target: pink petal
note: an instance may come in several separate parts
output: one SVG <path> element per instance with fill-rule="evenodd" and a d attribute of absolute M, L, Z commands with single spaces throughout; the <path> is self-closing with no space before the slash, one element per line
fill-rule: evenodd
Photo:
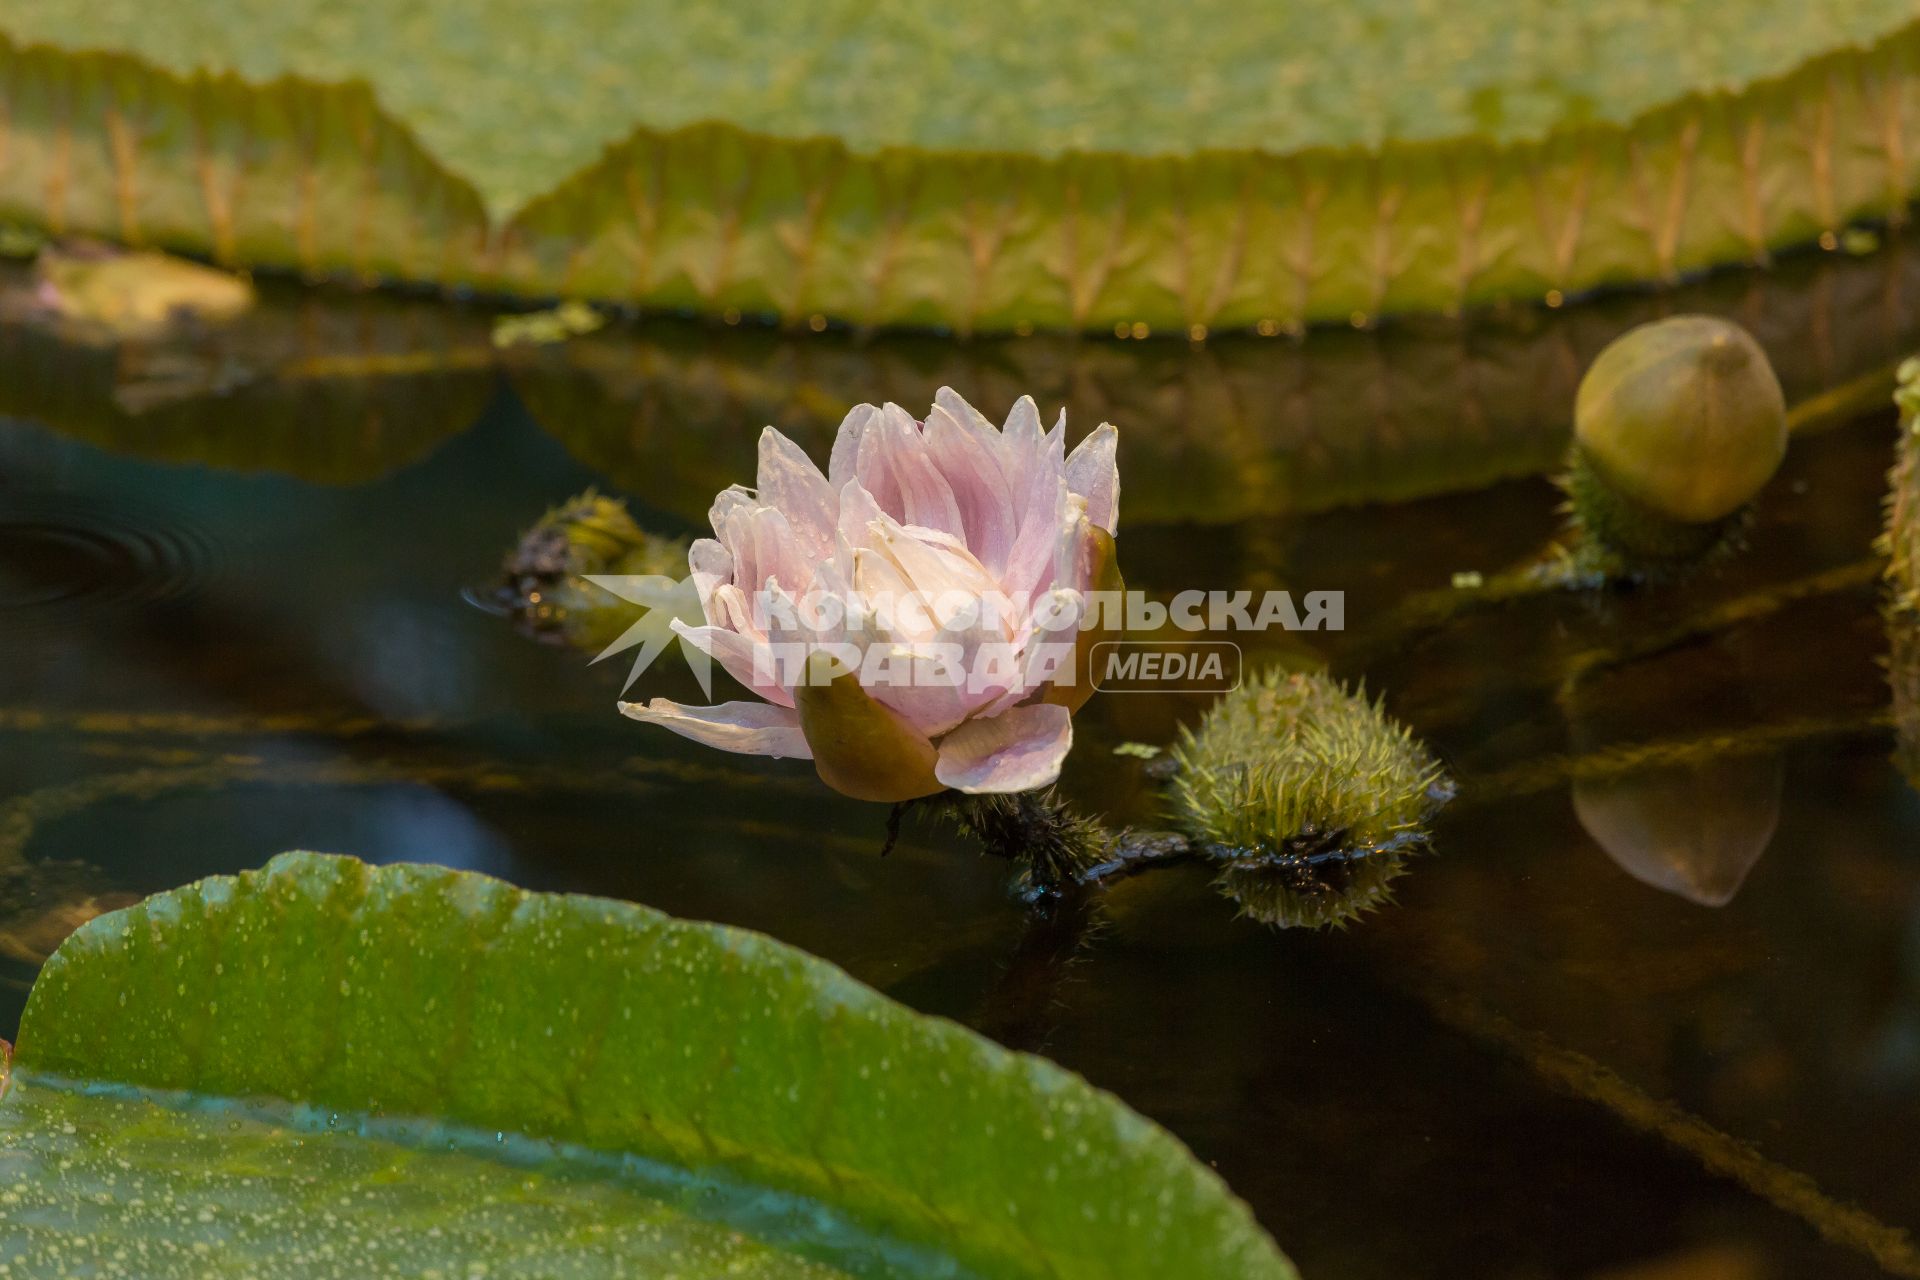
<path fill-rule="evenodd" d="M 841 490 L 838 523 L 839 546 L 850 553 L 877 546 L 876 527 L 893 521 L 882 509 L 876 499 L 858 480 L 850 482 Z M 847 563 L 850 570 L 852 562 L 850 558 Z"/>
<path fill-rule="evenodd" d="M 996 441 L 956 419 L 946 408 L 936 405 L 927 418 L 924 434 L 929 455 L 949 485 L 959 512 L 967 546 L 996 576 L 1004 567 L 1016 534 L 1012 490 L 1001 467 Z"/>
<path fill-rule="evenodd" d="M 1064 478 L 1058 474 L 1042 474 L 1031 477 L 1020 517 L 1020 530 L 1001 578 L 1002 585 L 1011 594 L 1025 591 L 1030 598 L 1037 597 L 1053 585 L 1052 573 L 1060 537 L 1062 516 L 1070 496 Z"/>
<path fill-rule="evenodd" d="M 1117 431 L 1111 424 L 1102 424 L 1075 448 L 1064 462 L 1069 491 L 1086 498 L 1088 519 L 1111 535 L 1116 532 L 1120 485 L 1117 467 Z"/>
<path fill-rule="evenodd" d="M 1082 612 L 1088 605 L 1079 591 L 1057 587 L 1039 597 L 1034 603 L 1028 624 L 1019 637 L 1021 670 L 1016 681 L 985 704 L 982 715 L 998 716 L 1059 676 L 1058 670 L 1050 672 L 1045 669 L 1048 663 L 1070 668 L 1078 632 L 1086 623 Z M 1036 625 L 1039 619 L 1055 615 L 1081 617 L 1080 626 L 1070 630 L 1045 630 Z"/>
<path fill-rule="evenodd" d="M 1002 433 L 1008 445 L 1017 450 L 1023 462 L 1028 454 L 1043 449 L 1043 438 L 1037 406 L 1030 396 L 1021 396 L 1010 411 Z"/>
<path fill-rule="evenodd" d="M 710 524 L 716 535 L 725 540 L 724 528 L 738 513 L 760 505 L 755 497 L 743 486 L 735 484 L 717 494 L 710 508 L 709 516 Z"/>
<path fill-rule="evenodd" d="M 1016 707 L 990 719 L 974 719 L 960 726 L 939 743 L 935 775 L 940 782 L 959 791 L 976 794 L 1025 791 L 1050 784 L 1057 779 L 1063 761 L 1072 744 L 1071 716 L 1065 707 L 1039 703 Z"/>
<path fill-rule="evenodd" d="M 719 538 L 733 559 L 733 583 L 748 591 L 756 591 L 771 577 L 790 591 L 804 591 L 810 582 L 819 557 L 808 556 L 785 513 L 770 506 L 756 505 L 737 509 L 726 516 Z"/>
<path fill-rule="evenodd" d="M 889 402 L 878 425 L 869 429 L 863 441 L 858 461 L 859 478 L 884 511 L 903 523 L 928 527 L 960 537 L 965 534 L 953 490 L 933 460 L 918 424 L 900 407 Z"/>
<path fill-rule="evenodd" d="M 897 659 L 898 665 L 911 668 L 911 682 L 895 684 L 882 680 L 865 686 L 869 695 L 876 701 L 896 712 L 920 732 L 931 738 L 955 729 L 969 712 L 971 702 L 962 684 L 946 681 L 937 665 L 928 660 Z M 912 651 L 903 648 L 900 653 L 907 654 Z"/>
<path fill-rule="evenodd" d="M 948 413 L 958 424 L 975 434 L 984 433 L 996 439 L 1000 436 L 1000 430 L 949 387 L 943 386 L 936 391 L 934 401 L 936 406 Z"/>
<path fill-rule="evenodd" d="M 757 486 L 759 500 L 783 512 L 810 559 L 821 559 L 831 552 L 838 508 L 837 493 L 798 445 L 770 426 L 764 429 L 759 440 Z"/>
<path fill-rule="evenodd" d="M 1052 570 L 1053 586 L 1081 592 L 1091 590 L 1098 533 L 1087 513 L 1087 501 L 1077 494 L 1069 494 L 1058 533 Z"/>
<path fill-rule="evenodd" d="M 773 677 L 779 671 L 773 664 L 771 650 L 754 638 L 723 626 L 690 627 L 676 617 L 668 623 L 673 631 L 695 647 L 713 658 L 736 681 L 770 703 L 785 707 L 794 706 L 793 694 Z M 756 672 L 762 658 L 768 674 L 763 678 Z"/>
<path fill-rule="evenodd" d="M 878 417 L 880 411 L 872 404 L 859 404 L 850 410 L 839 427 L 831 450 L 827 478 L 830 487 L 836 494 L 857 477 L 857 462 L 862 442 L 866 433 Z"/>
<path fill-rule="evenodd" d="M 1011 464 L 1011 451 L 1005 436 L 1000 429 L 950 388 L 942 387 L 935 393 L 935 407 L 946 415 L 968 435 L 982 444 L 1000 470 L 1003 478 L 1011 488 L 1017 470 Z"/>
<path fill-rule="evenodd" d="M 732 702 L 706 707 L 688 706 L 657 698 L 646 704 L 624 702 L 619 705 L 622 713 L 641 722 L 657 724 L 694 741 L 730 752 L 786 758 L 811 759 L 811 752 L 802 733 L 798 715 L 793 709 L 754 702 Z"/>
<path fill-rule="evenodd" d="M 710 622 L 717 621 L 710 602 L 714 591 L 732 580 L 733 564 L 731 555 L 718 540 L 703 538 L 694 541 L 689 548 L 689 569 L 704 612 Z"/>

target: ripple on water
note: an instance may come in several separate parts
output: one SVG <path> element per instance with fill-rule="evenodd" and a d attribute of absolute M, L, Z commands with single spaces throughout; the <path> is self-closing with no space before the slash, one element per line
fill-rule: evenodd
<path fill-rule="evenodd" d="M 211 557 L 210 545 L 200 532 L 169 515 L 117 505 L 111 508 L 91 499 L 63 493 L 10 493 L 0 486 L 0 627 L 40 629 L 76 623 L 104 611 L 189 596 L 203 582 Z"/>

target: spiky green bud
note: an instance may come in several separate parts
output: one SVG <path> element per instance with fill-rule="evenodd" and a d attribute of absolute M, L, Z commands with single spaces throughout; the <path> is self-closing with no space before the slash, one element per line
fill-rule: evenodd
<path fill-rule="evenodd" d="M 634 619 L 632 605 L 581 580 L 586 575 L 657 575 L 678 580 L 687 575 L 688 540 L 649 534 L 632 519 L 624 502 L 589 491 L 547 512 L 520 540 L 503 564 L 504 580 L 495 596 L 529 630 L 587 650 L 599 650 L 619 636 Z"/>
<path fill-rule="evenodd" d="M 1203 852 L 1224 864 L 1219 886 L 1250 914 L 1274 924 L 1340 924 L 1382 902 L 1404 856 L 1424 846 L 1427 820 L 1453 793 L 1433 755 L 1363 693 L 1354 693 L 1324 674 L 1267 670 L 1219 700 L 1195 730 L 1184 732 L 1172 752 L 1179 769 L 1172 796 L 1176 819 Z"/>

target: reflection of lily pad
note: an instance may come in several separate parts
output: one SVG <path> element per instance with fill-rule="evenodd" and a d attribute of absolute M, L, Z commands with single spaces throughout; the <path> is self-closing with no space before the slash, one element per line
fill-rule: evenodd
<path fill-rule="evenodd" d="M 416 0 L 398 22 L 387 5 L 281 0 L 170 5 L 163 21 L 136 0 L 38 0 L 0 23 L 14 40 L 117 51 L 75 54 L 27 42 L 0 55 L 11 111 L 0 211 L 54 226 L 206 250 L 225 260 L 742 312 L 979 329 L 1251 328 L 1559 294 L 1757 258 L 1903 206 L 1915 186 L 1900 105 L 1912 86 L 1913 12 L 1898 0 L 1741 0 L 1737 3 L 1421 6 L 1341 0 L 1264 7 L 1202 0 L 1173 14 L 1145 0 L 1086 7 L 1027 2 L 956 11 L 911 0 L 823 6 L 553 0 L 532 24 L 512 0 Z"/>
<path fill-rule="evenodd" d="M 23 1203 L 5 1248 L 72 1258 L 109 1245 L 134 1213 L 159 1275 L 245 1274 L 273 1250 L 275 1223 L 327 1275 L 326 1243 L 361 1237 L 418 1273 L 426 1227 L 442 1226 L 450 1263 L 487 1262 L 489 1249 L 543 1241 L 591 1255 L 598 1235 L 633 1255 L 601 1259 L 589 1274 L 654 1274 L 675 1263 L 715 1276 L 736 1264 L 784 1274 L 771 1250 L 860 1274 L 965 1272 L 1004 1276 L 1285 1277 L 1293 1273 L 1241 1204 L 1169 1136 L 1070 1074 L 889 1002 L 828 965 L 754 934 L 673 920 L 642 908 L 590 898 L 527 894 L 470 873 L 289 854 L 257 873 L 204 881 L 83 927 L 42 972 L 22 1023 L 17 1090 L 0 1109 L 0 1164 Z M 223 1100 L 267 1097 L 318 1110 L 271 1105 L 268 1128 Z M 331 1206 L 335 1230 L 297 1221 L 288 1203 Z M 144 1217 L 142 1187 L 186 1211 Z M 536 1166 L 501 1178 L 492 1153 Z M 920 1254 L 913 1265 L 875 1263 L 885 1249 Z M 409 1152 L 348 1136 L 354 1132 L 398 1140 Z M 493 1188 L 493 1200 L 449 1189 Z"/>
<path fill-rule="evenodd" d="M 60 331 L 21 315 L 0 323 L 0 358 L 9 374 L 0 384 L 0 414 L 27 419 L 112 451 L 160 460 L 282 472 L 320 483 L 356 483 L 410 464 L 475 421 L 493 392 L 492 353 L 484 317 L 436 302 L 379 296 L 307 295 L 268 289 L 243 322 L 117 345 L 67 341 Z M 32 288 L 24 272 L 0 270 L 0 301 L 8 291 Z"/>
<path fill-rule="evenodd" d="M 922 405 L 937 386 L 950 385 L 994 413 L 1029 393 L 1048 410 L 1063 404 L 1075 420 L 1115 422 L 1121 429 L 1129 528 L 1148 523 L 1233 521 L 1264 513 L 1312 511 L 1353 503 L 1403 500 L 1550 470 L 1563 460 L 1578 377 L 1594 355 L 1625 328 L 1657 316 L 1660 305 L 1737 316 L 1767 350 L 1801 421 L 1883 402 L 1888 371 L 1920 338 L 1910 313 L 1883 301 L 1920 288 L 1920 258 L 1896 240 L 1871 259 L 1828 257 L 1783 264 L 1761 288 L 1730 277 L 1701 282 L 1660 299 L 1625 297 L 1559 312 L 1465 325 L 1406 325 L 1378 332 L 1316 331 L 1300 342 L 1239 336 L 1205 342 L 1091 342 L 1048 335 L 951 343 L 907 334 L 872 338 L 661 322 L 603 330 L 557 347 L 512 352 L 506 360 L 516 389 L 541 425 L 618 487 L 703 525 L 711 493 L 753 475 L 759 429 L 771 423 L 821 457 L 848 407 L 865 401 Z"/>

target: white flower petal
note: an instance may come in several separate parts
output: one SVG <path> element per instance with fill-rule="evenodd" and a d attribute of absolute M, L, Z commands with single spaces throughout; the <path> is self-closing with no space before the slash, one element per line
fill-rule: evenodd
<path fill-rule="evenodd" d="M 929 455 L 948 483 L 958 509 L 966 544 L 976 557 L 995 574 L 1003 570 L 1017 532 L 1012 489 L 1002 467 L 996 438 L 989 428 L 981 430 L 958 421 L 948 409 L 936 404 L 926 420 L 924 435 Z"/>
<path fill-rule="evenodd" d="M 1120 484 L 1117 465 L 1117 430 L 1110 424 L 1102 424 L 1075 448 L 1064 462 L 1069 491 L 1086 498 L 1088 518 L 1096 525 L 1110 534 L 1116 533 Z"/>
<path fill-rule="evenodd" d="M 710 602 L 714 591 L 732 581 L 733 564 L 731 555 L 717 539 L 703 538 L 694 541 L 690 546 L 688 558 L 690 574 L 698 594 L 701 607 L 709 622 L 718 622 Z"/>
<path fill-rule="evenodd" d="M 935 772 L 939 782 L 962 792 L 978 794 L 1025 791 L 1050 784 L 1057 779 L 1062 763 L 1072 744 L 1071 715 L 1064 706 L 1039 703 L 1015 707 L 993 718 L 969 720 L 940 741 Z"/>
<path fill-rule="evenodd" d="M 730 752 L 786 758 L 811 759 L 812 753 L 801 730 L 798 714 L 791 709 L 763 703 L 738 701 L 705 707 L 684 705 L 657 698 L 646 704 L 620 702 L 620 712 L 640 722 L 657 724 L 694 741 Z"/>
<path fill-rule="evenodd" d="M 734 680 L 770 703 L 789 708 L 794 704 L 793 694 L 773 677 L 779 674 L 773 659 L 773 651 L 763 642 L 725 626 L 689 626 L 676 617 L 671 624 L 672 631 L 717 662 Z"/>
<path fill-rule="evenodd" d="M 821 559 L 831 552 L 838 509 L 837 493 L 803 449 L 770 425 L 762 431 L 758 448 L 757 490 L 760 501 L 783 512 L 809 559 Z"/>
<path fill-rule="evenodd" d="M 839 427 L 831 450 L 827 478 L 830 487 L 836 494 L 857 477 L 857 462 L 861 446 L 866 433 L 879 414 L 878 408 L 870 404 L 859 404 L 850 410 Z"/>

